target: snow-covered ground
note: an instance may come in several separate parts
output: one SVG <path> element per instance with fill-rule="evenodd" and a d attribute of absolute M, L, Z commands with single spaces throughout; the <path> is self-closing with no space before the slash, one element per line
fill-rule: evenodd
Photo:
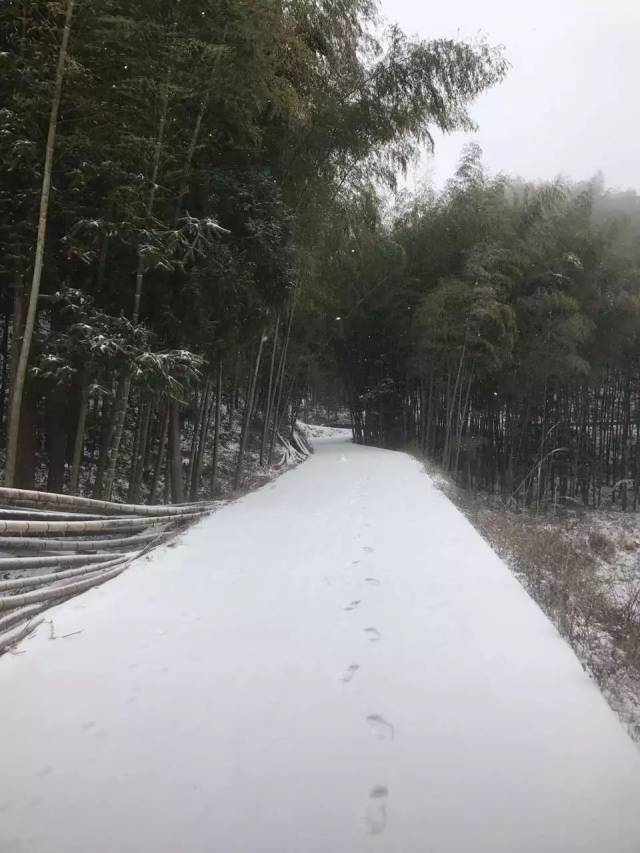
<path fill-rule="evenodd" d="M 115 580 L 49 612 L 52 622 L 0 662 L 0 850 L 4 853 L 354 853 L 637 853 L 640 847 L 640 755 L 568 647 L 500 560 L 409 456 L 349 444 L 345 433 L 318 440 L 310 461 L 198 524 L 173 547 L 158 551 Z"/>

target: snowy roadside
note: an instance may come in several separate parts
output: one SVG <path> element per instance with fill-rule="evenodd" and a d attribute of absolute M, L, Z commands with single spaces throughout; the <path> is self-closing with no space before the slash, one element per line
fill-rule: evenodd
<path fill-rule="evenodd" d="M 612 709 L 616 712 L 634 740 L 640 744 L 640 517 L 614 510 L 587 510 L 565 511 L 561 517 L 510 512 L 497 500 L 459 488 L 429 462 L 424 466 L 435 485 L 453 501 L 505 562 L 572 647 L 584 668 L 597 683 Z"/>
<path fill-rule="evenodd" d="M 11 651 L 22 638 L 31 634 L 43 620 L 46 612 L 66 598 L 73 597 L 113 578 L 154 548 L 175 544 L 174 539 L 195 519 L 206 513 L 216 512 L 230 501 L 258 488 L 304 461 L 313 453 L 312 439 L 336 435 L 335 430 L 296 424 L 288 439 L 278 434 L 274 463 L 265 465 L 260 457 L 259 436 L 253 436 L 254 448 L 248 447 L 242 489 L 234 489 L 234 482 L 238 444 L 233 438 L 220 445 L 217 489 L 222 499 L 192 507 L 199 512 L 172 517 L 179 520 L 174 524 L 165 515 L 162 525 L 154 518 L 155 527 L 140 528 L 141 519 L 136 518 L 131 522 L 109 516 L 118 509 L 115 504 L 102 515 L 100 509 L 90 507 L 94 515 L 78 513 L 76 508 L 69 513 L 56 511 L 56 496 L 38 492 L 40 501 L 50 501 L 42 507 L 20 508 L 11 503 L 17 496 L 5 495 L 6 505 L 0 498 L 0 521 L 9 519 L 9 524 L 17 524 L 18 535 L 0 534 L 0 653 Z M 58 521 L 59 539 L 48 529 Z M 38 535 L 30 535 L 30 524 L 38 526 Z M 73 527 L 73 537 L 65 527 Z M 164 505 L 155 508 L 162 514 Z M 139 509 L 144 516 L 144 506 Z"/>

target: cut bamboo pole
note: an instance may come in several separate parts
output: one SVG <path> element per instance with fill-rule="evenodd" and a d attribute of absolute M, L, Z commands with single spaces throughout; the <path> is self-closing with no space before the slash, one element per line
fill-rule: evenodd
<path fill-rule="evenodd" d="M 92 514 L 65 512 L 60 512 L 35 508 L 9 508 L 0 506 L 0 520 L 41 520 L 60 521 L 86 521 L 99 520 L 104 518 L 104 514 Z"/>
<path fill-rule="evenodd" d="M 6 521 L 0 520 L 0 534 L 15 535 L 19 536 L 33 534 L 83 535 L 97 533 L 117 532 L 127 530 L 138 532 L 142 531 L 151 526 L 162 524 L 175 520 L 174 516 L 165 515 L 163 516 L 150 516 L 141 518 L 103 519 L 96 521 L 61 522 L 49 521 Z M 181 519 L 196 520 L 209 512 L 205 510 L 182 514 Z"/>
<path fill-rule="evenodd" d="M 153 541 L 160 542 L 169 537 L 176 531 L 180 529 L 178 526 L 170 528 L 159 526 L 150 531 L 133 536 L 108 539 L 87 539 L 83 540 L 71 539 L 59 539 L 8 537 L 0 539 L 1 550 L 43 551 L 48 552 L 68 551 L 94 554 L 99 551 L 130 549 L 139 543 Z"/>
<path fill-rule="evenodd" d="M 56 567 L 69 567 L 86 565 L 109 561 L 113 559 L 113 554 L 104 553 L 106 554 L 86 555 L 61 555 L 38 557 L 28 557 L 0 558 L 0 574 L 7 571 L 26 570 L 24 571 Z"/>
<path fill-rule="evenodd" d="M 43 590 L 38 590 L 18 595 L 0 597 L 0 612 L 19 607 L 43 602 L 70 595 L 75 595 L 107 581 L 122 573 L 129 563 L 126 562 L 105 572 L 99 572 L 86 579 L 69 584 L 53 587 Z"/>
<path fill-rule="evenodd" d="M 31 634 L 44 621 L 43 617 L 2 634 L 0 634 L 0 654 L 7 651 L 13 646 Z"/>
<path fill-rule="evenodd" d="M 204 501 L 174 505 L 148 505 L 124 504 L 64 494 L 51 493 L 38 491 L 0 487 L 0 504 L 41 505 L 79 509 L 86 509 L 95 513 L 111 515 L 155 516 L 162 515 L 170 515 L 174 516 L 188 514 L 194 511 L 201 511 L 213 505 L 211 501 Z"/>
<path fill-rule="evenodd" d="M 39 603 L 30 605 L 16 609 L 0 617 L 0 634 L 21 623 L 29 620 L 34 616 L 42 612 L 53 605 L 51 601 L 43 603 Z"/>
<path fill-rule="evenodd" d="M 0 592 L 5 592 L 17 589 L 25 589 L 31 587 L 45 586 L 49 584 L 56 583 L 61 580 L 93 574 L 130 561 L 134 558 L 129 554 L 116 560 L 111 560 L 97 566 L 93 564 L 83 567 L 75 569 L 65 570 L 59 572 L 28 577 L 15 578 L 8 580 L 0 581 Z"/>

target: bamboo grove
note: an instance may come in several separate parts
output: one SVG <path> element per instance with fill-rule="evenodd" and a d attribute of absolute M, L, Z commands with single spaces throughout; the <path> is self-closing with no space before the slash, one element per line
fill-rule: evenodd
<path fill-rule="evenodd" d="M 335 294 L 324 255 L 335 233 L 347 234 L 376 186 L 390 185 L 436 128 L 446 132 L 473 126 L 466 109 L 479 93 L 501 80 L 507 69 L 501 53 L 484 44 L 409 40 L 397 27 L 383 28 L 369 0 L 7 0 L 0 7 L 0 401 L 5 485 L 146 503 L 193 500 L 217 494 L 221 440 L 238 443 L 231 480 L 239 488 L 249 445 L 263 466 L 272 463 L 275 445 L 295 451 L 295 417 L 314 375 L 338 368 L 332 330 L 325 320 Z"/>
<path fill-rule="evenodd" d="M 392 447 L 414 445 L 454 475 L 461 485 L 496 493 L 515 506 L 580 505 L 638 508 L 640 481 L 640 199 L 636 193 L 606 190 L 601 175 L 579 185 L 560 180 L 550 184 L 527 185 L 524 181 L 485 175 L 480 149 L 472 143 L 465 149 L 456 174 L 441 194 L 428 189 L 402 200 L 390 213 L 371 198 L 368 217 L 361 217 L 345 239 L 345 250 L 328 262 L 337 287 L 334 293 L 334 348 L 348 387 L 357 440 Z"/>

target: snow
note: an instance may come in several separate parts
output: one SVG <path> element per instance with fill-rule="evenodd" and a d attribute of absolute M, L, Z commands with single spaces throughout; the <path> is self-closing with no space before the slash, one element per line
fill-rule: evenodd
<path fill-rule="evenodd" d="M 408 455 L 350 445 L 345 432 L 316 440 L 316 454 L 303 465 L 197 524 L 172 548 L 158 550 L 117 579 L 49 612 L 54 627 L 44 625 L 13 654 L 0 659 L 0 748 L 0 849 L 5 853 L 211 853 L 437 853 L 636 853 L 640 848 L 640 755 L 572 652 L 487 544 Z"/>

